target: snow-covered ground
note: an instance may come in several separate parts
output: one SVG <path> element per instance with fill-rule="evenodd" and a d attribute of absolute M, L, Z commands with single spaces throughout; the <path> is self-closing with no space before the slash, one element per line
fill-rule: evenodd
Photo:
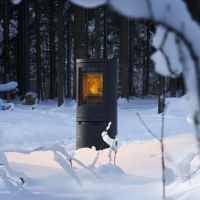
<path fill-rule="evenodd" d="M 10 200 L 17 199 L 21 200 L 34 199 L 42 200 L 83 199 L 108 200 L 112 199 L 119 200 L 124 199 L 129 200 L 153 200 L 162 199 L 161 165 L 160 146 L 159 142 L 151 136 L 136 115 L 138 112 L 151 130 L 159 137 L 161 128 L 161 115 L 157 115 L 157 100 L 155 97 L 143 98 L 133 98 L 128 102 L 123 99 L 118 100 L 118 127 L 119 149 L 117 154 L 116 165 L 109 164 L 108 149 L 100 151 L 97 161 L 93 163 L 98 153 L 94 148 L 90 149 L 86 148 L 75 151 L 76 123 L 76 105 L 74 101 L 66 102 L 64 106 L 57 108 L 55 102 L 46 102 L 34 107 L 22 105 L 16 102 L 14 111 L 0 111 L 0 151 L 8 151 L 7 158 L 11 167 L 16 170 L 25 173 L 26 182 L 22 189 L 16 192 L 9 192 L 6 187 L 4 179 L 0 173 L 0 200 Z M 198 172 L 194 173 L 200 165 L 200 161 L 198 157 L 198 149 L 188 105 L 187 99 L 185 96 L 181 98 L 171 98 L 167 99 L 167 110 L 165 116 L 165 141 L 166 175 L 167 179 L 166 184 L 166 194 L 169 199 L 187 200 L 195 200 L 199 198 L 200 176 Z M 88 169 L 82 167 L 72 160 L 73 169 L 71 175 L 67 172 L 54 160 L 53 145 L 64 143 L 69 151 L 74 151 L 74 157 L 86 165 Z M 44 151 L 39 147 L 49 146 L 48 151 Z M 41 150 L 30 153 L 26 152 L 37 148 Z M 26 154 L 17 153 L 22 151 Z"/>

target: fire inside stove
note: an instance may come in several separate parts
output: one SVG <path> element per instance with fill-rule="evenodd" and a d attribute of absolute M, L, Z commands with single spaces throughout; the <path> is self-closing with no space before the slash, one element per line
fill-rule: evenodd
<path fill-rule="evenodd" d="M 99 73 L 95 72 L 96 73 L 84 73 L 83 76 L 83 88 L 82 103 L 85 104 L 101 104 L 103 101 L 103 74 L 98 72 Z"/>

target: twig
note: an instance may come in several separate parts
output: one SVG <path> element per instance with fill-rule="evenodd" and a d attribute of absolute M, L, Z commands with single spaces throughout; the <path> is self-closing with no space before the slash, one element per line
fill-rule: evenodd
<path fill-rule="evenodd" d="M 151 1 L 147 0 L 146 1 L 146 3 L 149 11 L 150 17 L 153 21 L 154 19 L 154 15 L 152 6 Z"/>
<path fill-rule="evenodd" d="M 116 165 L 116 154 L 117 154 L 114 150 L 114 165 Z"/>
<path fill-rule="evenodd" d="M 153 132 L 151 130 L 146 124 L 142 118 L 139 113 L 136 113 L 136 114 L 144 126 L 153 137 L 157 139 L 160 143 L 161 151 L 161 159 L 162 173 L 163 193 L 162 192 L 163 196 L 163 200 L 166 198 L 166 190 L 165 185 L 166 185 L 165 168 L 165 164 L 164 147 L 164 141 L 163 143 L 164 135 L 164 119 L 166 108 L 164 112 L 162 112 L 162 119 L 161 132 L 161 136 L 160 138 Z"/>
<path fill-rule="evenodd" d="M 165 187 L 166 180 L 165 173 L 165 162 L 164 149 L 164 145 L 163 141 L 164 135 L 164 111 L 162 114 L 162 119 L 161 134 L 161 139 L 160 141 L 161 149 L 162 165 L 162 174 L 163 190 L 163 198 L 164 200 L 166 196 Z"/>
<path fill-rule="evenodd" d="M 161 141 L 159 137 L 153 132 L 152 131 L 147 125 L 142 118 L 139 113 L 136 113 L 136 114 L 144 126 L 151 135 L 159 141 Z"/>
<path fill-rule="evenodd" d="M 92 167 L 94 167 L 97 162 L 99 158 L 100 152 L 100 150 L 99 150 L 93 162 L 92 163 Z"/>

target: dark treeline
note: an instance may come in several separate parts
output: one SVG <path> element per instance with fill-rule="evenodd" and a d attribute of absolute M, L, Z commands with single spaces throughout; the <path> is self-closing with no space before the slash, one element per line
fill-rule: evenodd
<path fill-rule="evenodd" d="M 13 5 L 7 0 L 0 0 L 0 83 L 5 83 L 9 81 L 17 81 L 19 85 L 19 89 L 18 96 L 23 96 L 28 92 L 36 92 L 40 100 L 58 98 L 58 105 L 62 105 L 64 98 L 75 99 L 76 89 L 75 75 L 76 71 L 75 60 L 78 58 L 99 58 L 112 59 L 116 60 L 118 71 L 118 93 L 119 97 L 128 98 L 132 96 L 158 95 L 162 97 L 166 94 L 172 96 L 182 95 L 184 92 L 183 82 L 181 77 L 177 79 L 164 78 L 155 74 L 153 64 L 150 57 L 154 50 L 152 46 L 152 40 L 155 30 L 155 25 L 150 22 L 143 21 L 137 22 L 119 15 L 106 6 L 89 10 L 70 4 L 68 0 L 56 0 L 52 1 L 42 0 L 24 0 L 18 5 Z M 191 9 L 196 13 L 195 19 L 199 20 L 198 9 L 191 6 Z M 160 109 L 163 110 L 162 100 L 163 98 L 159 98 Z"/>

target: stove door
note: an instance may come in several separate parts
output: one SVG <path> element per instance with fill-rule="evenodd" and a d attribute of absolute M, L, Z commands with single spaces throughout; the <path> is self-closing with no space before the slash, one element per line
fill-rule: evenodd
<path fill-rule="evenodd" d="M 78 105 L 77 114 L 77 120 L 80 121 L 107 121 L 107 90 L 107 63 L 94 63 L 96 64 L 88 63 L 84 63 L 84 66 L 83 64 L 78 67 L 78 77 L 77 100 Z"/>
<path fill-rule="evenodd" d="M 97 71 L 95 72 L 82 72 L 82 76 L 81 74 L 82 79 L 81 82 L 82 82 L 81 87 L 82 87 L 80 91 L 80 104 L 83 105 L 92 105 L 96 106 L 104 104 L 103 103 L 103 72 L 99 71 L 97 73 Z"/>

